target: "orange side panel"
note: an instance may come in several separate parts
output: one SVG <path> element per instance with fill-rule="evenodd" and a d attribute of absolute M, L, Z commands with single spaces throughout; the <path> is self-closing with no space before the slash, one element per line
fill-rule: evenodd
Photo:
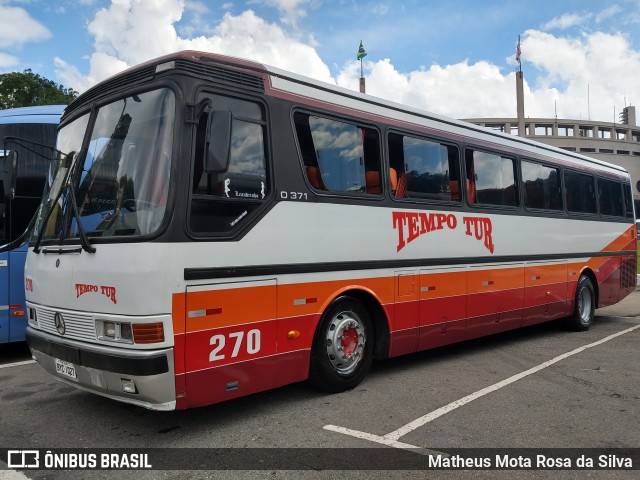
<path fill-rule="evenodd" d="M 297 284 L 282 284 L 278 286 L 278 299 L 277 304 L 278 318 L 293 317 L 316 314 L 321 314 L 335 295 L 353 288 L 364 289 L 372 293 L 382 305 L 393 303 L 394 295 L 392 278 L 380 277 L 378 278 L 370 278 L 350 280 L 340 280 L 321 282 L 313 282 Z"/>
<path fill-rule="evenodd" d="M 524 287 L 523 268 L 513 267 L 515 268 L 507 268 L 480 270 L 473 269 L 468 272 L 467 282 L 469 294 L 493 292 L 497 291 L 518 289 Z"/>
<path fill-rule="evenodd" d="M 602 250 L 604 252 L 608 251 L 635 250 L 635 244 L 637 241 L 635 230 L 635 226 L 630 226 L 627 230 Z"/>
<path fill-rule="evenodd" d="M 186 332 L 192 332 L 228 326 L 247 324 L 274 318 L 265 318 L 265 305 L 269 305 L 276 296 L 276 285 L 221 289 L 192 292 L 188 292 L 188 307 Z"/>
<path fill-rule="evenodd" d="M 427 273 L 423 271 L 420 276 L 420 297 L 422 300 L 456 296 L 462 295 L 466 295 L 467 291 L 467 271 L 440 273 Z"/>

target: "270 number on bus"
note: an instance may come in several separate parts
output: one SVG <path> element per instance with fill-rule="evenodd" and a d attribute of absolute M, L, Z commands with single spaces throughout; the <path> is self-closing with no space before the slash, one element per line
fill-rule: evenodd
<path fill-rule="evenodd" d="M 254 355 L 260 352 L 261 344 L 261 332 L 257 328 L 247 331 L 246 336 L 244 331 L 231 332 L 226 335 L 222 334 L 218 334 L 211 336 L 209 344 L 214 347 L 209 354 L 209 362 L 213 362 L 225 360 L 229 354 L 229 358 L 235 358 L 242 354 Z M 228 352 L 229 348 L 225 349 L 227 344 L 233 347 L 230 353 Z"/>

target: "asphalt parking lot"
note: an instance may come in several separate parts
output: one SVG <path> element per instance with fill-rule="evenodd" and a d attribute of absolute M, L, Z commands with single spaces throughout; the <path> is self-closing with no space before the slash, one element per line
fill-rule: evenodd
<path fill-rule="evenodd" d="M 180 471 L 196 467 L 204 449 L 249 449 L 227 451 L 234 467 L 254 466 L 251 456 L 270 448 L 274 455 L 287 452 L 287 464 L 265 462 L 265 468 L 250 471 L 196 470 L 188 472 L 190 478 L 367 478 L 637 478 L 638 471 L 620 470 L 445 470 L 419 471 L 408 461 L 405 472 L 390 469 L 374 471 L 361 464 L 369 457 L 372 466 L 395 452 L 399 459 L 416 447 L 422 452 L 441 452 L 450 449 L 528 449 L 532 451 L 548 449 L 627 449 L 640 447 L 640 379 L 637 366 L 640 360 L 640 292 L 636 292 L 618 305 L 597 311 L 597 319 L 589 332 L 567 332 L 554 322 L 376 363 L 366 380 L 352 391 L 331 395 L 315 392 L 302 383 L 204 408 L 175 412 L 154 412 L 112 401 L 62 385 L 29 360 L 26 347 L 18 345 L 0 352 L 0 375 L 2 414 L 0 421 L 0 448 L 80 449 L 141 448 L 185 449 L 163 451 L 162 466 L 172 462 Z M 88 471 L 0 470 L 0 478 L 184 478 L 185 472 L 173 470 L 128 472 Z M 322 459 L 310 468 L 306 449 Z M 345 465 L 352 470 L 339 472 Z"/>

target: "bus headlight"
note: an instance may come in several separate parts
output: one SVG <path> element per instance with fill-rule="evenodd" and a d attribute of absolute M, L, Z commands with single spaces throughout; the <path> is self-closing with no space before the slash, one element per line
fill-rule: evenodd
<path fill-rule="evenodd" d="M 107 341 L 131 344 L 144 344 L 161 343 L 165 341 L 164 326 L 162 322 L 146 323 L 141 323 L 121 322 L 109 320 L 96 320 L 96 331 L 98 339 Z"/>
<path fill-rule="evenodd" d="M 103 336 L 108 338 L 115 339 L 116 337 L 116 324 L 113 322 L 104 322 L 103 325 Z"/>
<path fill-rule="evenodd" d="M 120 335 L 121 339 L 133 342 L 132 325 L 129 323 L 122 323 L 120 326 Z"/>
<path fill-rule="evenodd" d="M 133 342 L 131 323 L 125 322 L 119 322 L 103 320 L 96 320 L 96 331 L 98 339 L 115 342 L 132 344 Z"/>

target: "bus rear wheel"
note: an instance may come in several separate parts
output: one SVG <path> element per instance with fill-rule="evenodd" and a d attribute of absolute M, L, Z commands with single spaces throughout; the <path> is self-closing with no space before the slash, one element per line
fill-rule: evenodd
<path fill-rule="evenodd" d="M 372 324 L 369 313 L 362 303 L 351 297 L 345 296 L 337 299 L 330 305 L 324 313 L 315 334 L 312 347 L 308 382 L 316 389 L 333 393 L 341 392 L 353 388 L 359 384 L 368 372 L 373 360 L 373 345 L 374 341 Z"/>
<path fill-rule="evenodd" d="M 577 331 L 586 331 L 591 327 L 594 318 L 596 301 L 595 296 L 595 291 L 592 282 L 588 276 L 582 275 L 579 280 L 577 285 L 574 303 L 574 310 L 571 316 L 566 319 L 566 324 L 568 328 Z"/>

